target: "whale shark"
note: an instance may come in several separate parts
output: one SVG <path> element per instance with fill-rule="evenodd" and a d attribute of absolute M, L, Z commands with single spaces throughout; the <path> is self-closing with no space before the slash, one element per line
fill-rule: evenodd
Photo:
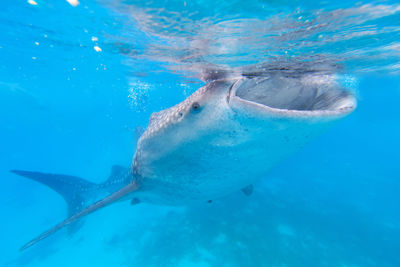
<path fill-rule="evenodd" d="M 138 140 L 131 167 L 113 166 L 109 178 L 103 183 L 98 184 L 73 176 L 18 170 L 11 170 L 16 174 L 40 182 L 60 194 L 68 204 L 68 218 L 36 237 L 20 248 L 24 250 L 83 217 L 117 201 L 130 200 L 133 205 L 143 202 L 165 205 L 185 205 L 196 202 L 209 201 L 241 190 L 248 196 L 253 190 L 252 182 L 265 176 L 271 168 L 320 135 L 340 119 L 351 113 L 356 107 L 356 97 L 336 81 L 334 74 L 315 71 L 302 71 L 298 69 L 279 68 L 257 73 L 250 73 L 232 76 L 214 75 L 210 81 L 180 103 L 167 109 L 152 114 L 147 127 Z"/>

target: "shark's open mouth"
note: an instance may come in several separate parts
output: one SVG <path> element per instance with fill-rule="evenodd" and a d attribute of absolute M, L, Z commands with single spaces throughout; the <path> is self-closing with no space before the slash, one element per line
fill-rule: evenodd
<path fill-rule="evenodd" d="M 242 80 L 235 85 L 232 94 L 243 102 L 254 105 L 264 107 L 275 112 L 317 113 L 347 113 L 355 108 L 355 100 L 352 95 L 334 82 L 331 77 L 321 76 L 293 77 L 289 77 L 282 75 L 276 75 L 267 77 L 260 77 Z"/>

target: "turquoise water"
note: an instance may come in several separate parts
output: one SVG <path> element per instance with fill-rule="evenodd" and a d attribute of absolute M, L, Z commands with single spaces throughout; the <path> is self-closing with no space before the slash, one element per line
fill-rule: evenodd
<path fill-rule="evenodd" d="M 0 266 L 400 266 L 400 167 L 399 163 L 400 131 L 398 104 L 400 99 L 400 5 L 394 1 L 369 2 L 349 1 L 247 1 L 93 1 L 15 1 L 7 0 L 2 2 L 0 10 L 0 155 L 1 189 L 0 200 L 1 222 Z M 150 114 L 178 103 L 204 84 L 201 79 L 204 68 L 232 71 L 263 63 L 280 65 L 293 61 L 310 62 L 321 61 L 334 67 L 343 84 L 356 95 L 358 102 L 356 111 L 309 145 L 277 166 L 254 184 L 254 192 L 249 198 L 238 192 L 212 202 L 184 207 L 157 206 L 144 203 L 132 207 L 128 202 L 117 203 L 85 218 L 82 226 L 74 235 L 64 230 L 23 252 L 18 251 L 21 245 L 66 217 L 66 204 L 60 196 L 46 187 L 10 173 L 11 168 L 77 175 L 94 182 L 102 182 L 108 177 L 112 164 L 129 166 L 135 150 L 135 127 L 147 125 Z"/>

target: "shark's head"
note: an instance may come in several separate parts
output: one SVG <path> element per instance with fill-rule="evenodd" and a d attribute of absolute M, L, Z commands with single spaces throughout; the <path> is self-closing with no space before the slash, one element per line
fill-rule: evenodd
<path fill-rule="evenodd" d="M 138 141 L 137 150 L 133 162 L 133 170 L 149 184 L 153 184 L 158 189 L 157 194 L 160 200 L 149 199 L 156 202 L 183 203 L 187 201 L 212 199 L 241 189 L 266 174 L 269 169 L 282 159 L 295 152 L 325 130 L 333 121 L 350 113 L 356 106 L 355 97 L 336 82 L 334 75 L 315 72 L 287 72 L 279 70 L 270 72 L 265 75 L 252 75 L 214 80 L 199 89 L 184 101 L 170 108 L 152 115 L 147 129 Z"/>
<path fill-rule="evenodd" d="M 171 133 L 171 137 L 181 142 L 188 138 L 193 137 L 201 133 L 212 131 L 219 127 L 224 118 L 235 116 L 235 118 L 244 117 L 251 119 L 274 117 L 299 118 L 311 119 L 312 118 L 328 120 L 343 116 L 353 111 L 356 106 L 355 97 L 341 86 L 332 75 L 312 73 L 305 75 L 288 75 L 284 73 L 273 73 L 267 76 L 245 77 L 233 79 L 224 79 L 212 81 L 194 93 L 184 101 L 168 109 L 152 114 L 148 128 L 141 139 L 149 141 L 162 133 L 165 142 L 167 132 Z"/>
<path fill-rule="evenodd" d="M 354 96 L 341 87 L 335 80 L 333 75 L 313 73 L 297 75 L 292 73 L 278 72 L 273 72 L 262 76 L 233 78 L 216 80 L 210 82 L 198 90 L 184 101 L 168 109 L 152 114 L 148 127 L 139 140 L 136 155 L 132 165 L 135 169 L 139 163 L 144 168 L 149 167 L 144 171 L 148 176 L 155 169 L 162 169 L 154 166 L 148 162 L 164 161 L 171 158 L 178 159 L 176 165 L 184 162 L 194 164 L 201 160 L 206 154 L 213 155 L 217 153 L 231 153 L 218 148 L 237 146 L 246 142 L 246 146 L 271 146 L 270 142 L 274 145 L 282 141 L 286 135 L 304 135 L 304 141 L 309 137 L 308 130 L 316 129 L 315 124 L 322 125 L 327 123 L 319 123 L 333 120 L 343 116 L 354 110 L 356 103 Z M 297 129 L 288 134 L 284 131 L 289 128 Z M 300 147 L 302 142 L 298 142 L 292 147 Z"/>

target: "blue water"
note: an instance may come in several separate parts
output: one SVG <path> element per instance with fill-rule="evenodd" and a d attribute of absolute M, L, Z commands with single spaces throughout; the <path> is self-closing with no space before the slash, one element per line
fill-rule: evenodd
<path fill-rule="evenodd" d="M 400 5 L 394 1 L 345 1 L 247 1 L 154 1 L 36 0 L 32 2 L 4 0 L 0 9 L 0 215 L 0 266 L 400 266 L 400 176 L 399 153 L 400 122 L 398 104 L 400 100 Z M 238 192 L 213 202 L 184 207 L 156 206 L 144 203 L 131 207 L 128 201 L 115 204 L 87 217 L 79 231 L 72 235 L 62 231 L 23 252 L 18 252 L 19 246 L 66 217 L 66 204 L 60 196 L 46 187 L 10 173 L 9 169 L 23 169 L 76 175 L 94 182 L 105 181 L 113 164 L 129 166 L 135 150 L 134 132 L 137 126 L 146 126 L 150 114 L 178 103 L 204 84 L 199 78 L 203 66 L 230 69 L 282 59 L 312 61 L 315 57 L 335 64 L 343 83 L 357 96 L 358 106 L 355 112 L 303 149 L 277 166 L 254 185 L 255 191 L 249 198 Z"/>

